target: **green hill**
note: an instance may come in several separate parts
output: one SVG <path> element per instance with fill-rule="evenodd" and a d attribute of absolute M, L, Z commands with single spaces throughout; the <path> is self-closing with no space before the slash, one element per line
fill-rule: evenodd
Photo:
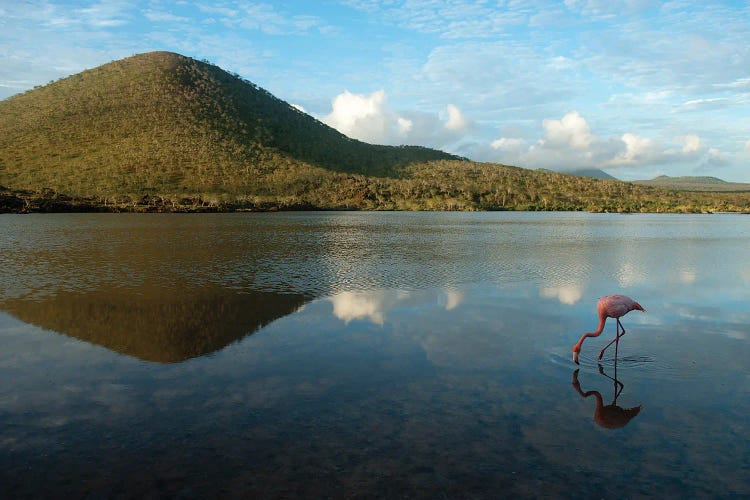
<path fill-rule="evenodd" d="M 393 175 L 410 163 L 455 157 L 444 152 L 418 147 L 396 147 L 371 145 L 349 138 L 278 99 L 257 86 L 208 63 L 167 52 L 152 52 L 105 64 L 0 102 L 0 184 L 19 189 L 47 188 L 73 195 L 93 195 L 167 193 L 238 193 L 274 191 L 288 169 L 314 176 L 316 166 L 332 171 L 376 175 Z"/>
<path fill-rule="evenodd" d="M 730 192 L 735 192 L 750 191 L 750 183 L 736 183 L 728 182 L 718 178 L 709 176 L 689 176 L 671 177 L 663 175 L 650 180 L 644 180 L 634 181 L 634 183 L 646 186 L 651 186 L 680 191 Z"/>

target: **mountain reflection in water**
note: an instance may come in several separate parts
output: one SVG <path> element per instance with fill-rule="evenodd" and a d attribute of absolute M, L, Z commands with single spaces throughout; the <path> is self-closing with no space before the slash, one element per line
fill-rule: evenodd
<path fill-rule="evenodd" d="M 11 298 L 0 302 L 0 309 L 27 323 L 101 346 L 116 352 L 147 361 L 166 363 L 175 363 L 214 352 L 256 331 L 274 320 L 294 312 L 310 299 L 302 295 L 262 291 L 235 291 L 225 288 L 209 286 L 175 290 L 144 286 L 140 288 L 62 292 L 56 295 L 31 299 Z"/>

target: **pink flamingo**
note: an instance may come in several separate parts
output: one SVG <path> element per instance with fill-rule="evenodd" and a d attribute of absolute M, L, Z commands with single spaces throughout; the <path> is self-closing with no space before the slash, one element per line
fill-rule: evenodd
<path fill-rule="evenodd" d="M 623 295 L 614 294 L 605 296 L 600 298 L 597 303 L 597 309 L 599 317 L 599 324 L 596 331 L 589 333 L 584 333 L 573 348 L 573 359 L 576 364 L 579 363 L 578 359 L 582 344 L 586 338 L 599 336 L 603 330 L 607 317 L 615 318 L 617 323 L 617 333 L 615 339 L 602 349 L 599 355 L 599 359 L 601 360 L 606 349 L 614 343 L 618 343 L 620 338 L 625 334 L 625 330 L 619 319 L 621 317 L 633 310 L 639 310 L 645 312 L 642 306 L 632 299 Z"/>

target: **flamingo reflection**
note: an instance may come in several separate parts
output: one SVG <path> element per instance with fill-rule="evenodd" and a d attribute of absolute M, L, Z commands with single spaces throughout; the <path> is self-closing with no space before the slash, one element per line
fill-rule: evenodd
<path fill-rule="evenodd" d="M 578 377 L 579 369 L 576 369 L 573 373 L 572 385 L 582 398 L 586 398 L 590 396 L 594 396 L 596 400 L 596 407 L 594 415 L 594 419 L 597 424 L 605 428 L 612 429 L 622 428 L 630 422 L 641 410 L 641 405 L 631 408 L 623 408 L 617 405 L 617 400 L 625 385 L 617 379 L 616 370 L 616 357 L 615 359 L 615 374 L 614 378 L 606 374 L 601 364 L 598 365 L 600 374 L 613 381 L 614 387 L 614 396 L 612 402 L 608 405 L 604 405 L 603 397 L 599 391 L 590 391 L 586 392 L 582 391 Z"/>

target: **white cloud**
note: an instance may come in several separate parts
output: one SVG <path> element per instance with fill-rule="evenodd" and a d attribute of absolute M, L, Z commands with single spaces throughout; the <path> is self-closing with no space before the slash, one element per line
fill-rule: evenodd
<path fill-rule="evenodd" d="M 710 172 L 718 168 L 726 167 L 730 162 L 726 155 L 717 149 L 715 148 L 709 148 L 704 157 L 700 165 L 695 170 L 699 172 Z"/>
<path fill-rule="evenodd" d="M 454 131 L 464 131 L 468 126 L 468 121 L 457 107 L 452 104 L 447 105 L 447 110 L 449 117 L 448 121 L 445 124 L 445 128 Z"/>
<path fill-rule="evenodd" d="M 332 105 L 332 112 L 322 119 L 325 123 L 335 128 L 347 136 L 367 142 L 386 143 L 402 133 L 403 129 L 398 122 L 399 117 L 386 106 L 386 99 L 384 90 L 378 90 L 368 95 L 356 94 L 346 91 L 334 98 Z"/>
<path fill-rule="evenodd" d="M 382 89 L 368 94 L 356 94 L 346 91 L 335 97 L 332 103 L 332 112 L 320 119 L 325 123 L 348 136 L 365 142 L 381 144 L 417 144 L 443 148 L 464 135 L 469 127 L 469 121 L 455 105 L 447 105 L 447 121 L 442 122 L 436 114 L 413 112 L 398 112 L 389 106 L 385 92 Z"/>
<path fill-rule="evenodd" d="M 543 137 L 530 144 L 519 138 L 501 137 L 490 142 L 490 147 L 494 152 L 489 159 L 530 168 L 549 168 L 561 170 L 588 167 L 599 168 L 622 167 L 632 167 L 698 160 L 705 151 L 702 139 L 696 133 L 676 137 L 673 144 L 663 144 L 654 139 L 629 132 L 624 133 L 619 137 L 602 137 L 593 133 L 588 123 L 580 113 L 573 111 L 566 114 L 560 119 L 546 119 L 542 121 Z M 706 155 L 712 158 L 718 156 L 710 151 Z"/>
<path fill-rule="evenodd" d="M 544 142 L 549 145 L 567 147 L 579 150 L 585 150 L 589 148 L 593 139 L 588 125 L 586 121 L 576 110 L 567 114 L 560 120 L 547 119 L 543 120 L 543 127 L 546 132 Z"/>
<path fill-rule="evenodd" d="M 565 169 L 602 166 L 626 148 L 622 141 L 597 137 L 592 133 L 588 124 L 581 114 L 573 110 L 559 119 L 545 119 L 542 123 L 544 136 L 527 146 L 517 138 L 502 137 L 491 142 L 490 146 L 495 149 L 495 157 L 488 158 L 504 163 L 517 165 L 529 168 L 538 168 Z"/>
<path fill-rule="evenodd" d="M 636 135 L 632 133 L 626 133 L 622 135 L 621 139 L 625 146 L 625 150 L 609 161 L 609 165 L 638 165 L 649 162 L 649 160 L 658 156 L 659 154 L 658 148 L 654 140 Z"/>
<path fill-rule="evenodd" d="M 525 145 L 525 140 L 518 138 L 514 138 L 502 137 L 495 140 L 490 143 L 490 147 L 494 149 L 499 150 L 513 152 L 520 152 Z"/>
<path fill-rule="evenodd" d="M 661 163 L 671 163 L 681 161 L 697 159 L 703 151 L 703 142 L 697 134 L 691 134 L 675 138 L 675 143 L 680 149 L 668 148 L 652 139 L 643 137 L 630 133 L 626 133 L 621 137 L 626 146 L 626 150 L 607 164 L 614 166 L 634 166 L 651 165 Z"/>
<path fill-rule="evenodd" d="M 400 117 L 398 117 L 397 122 L 399 130 L 403 133 L 407 133 L 411 131 L 413 127 L 413 121 L 411 120 Z"/>
<path fill-rule="evenodd" d="M 750 155 L 750 140 L 749 140 L 745 143 L 744 148 L 744 152 L 746 155 Z"/>
<path fill-rule="evenodd" d="M 692 99 L 685 102 L 676 109 L 679 111 L 705 111 L 713 109 L 718 109 L 733 105 L 733 99 L 727 98 L 720 98 L 716 97 L 714 98 L 708 98 Z"/>
<path fill-rule="evenodd" d="M 700 137 L 694 134 L 690 134 L 678 139 L 682 140 L 684 144 L 682 150 L 681 150 L 683 154 L 690 154 L 695 153 L 701 150 L 703 145 Z"/>
<path fill-rule="evenodd" d="M 742 77 L 730 82 L 720 83 L 714 85 L 718 88 L 722 88 L 743 90 L 747 91 L 750 90 L 750 77 Z"/>

